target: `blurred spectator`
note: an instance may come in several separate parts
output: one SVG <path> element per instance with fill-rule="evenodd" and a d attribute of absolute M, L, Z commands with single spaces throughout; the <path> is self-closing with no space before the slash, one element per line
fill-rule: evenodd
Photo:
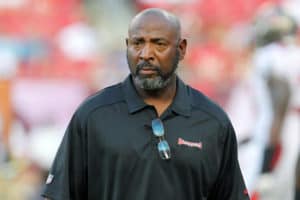
<path fill-rule="evenodd" d="M 67 57 L 72 60 L 79 61 L 87 61 L 93 59 L 97 54 L 97 46 L 96 35 L 93 30 L 92 28 L 91 28 L 86 24 L 82 22 L 77 22 L 64 27 L 58 34 L 58 44 L 60 48 Z"/>
<path fill-rule="evenodd" d="M 296 161 L 299 149 L 299 117 L 295 108 L 299 107 L 300 103 L 299 93 L 300 57 L 300 48 L 296 41 L 297 25 L 294 20 L 290 17 L 280 8 L 274 7 L 270 11 L 266 10 L 262 16 L 260 16 L 256 31 L 257 30 L 259 34 L 258 47 L 255 53 L 255 64 L 257 68 L 257 72 L 261 75 L 267 87 L 271 97 L 273 113 L 274 113 L 269 136 L 269 142 L 265 152 L 265 161 L 263 167 L 264 174 L 260 182 L 259 187 L 261 195 L 261 199 L 285 199 L 290 200 L 294 199 L 294 185 Z"/>
<path fill-rule="evenodd" d="M 272 111 L 270 98 L 263 80 L 254 72 L 250 55 L 248 56 L 249 61 L 244 60 L 243 65 L 241 65 L 236 68 L 238 79 L 232 90 L 228 101 L 226 105 L 226 109 L 236 130 L 239 147 L 239 158 L 240 164 L 250 196 L 253 196 L 256 190 L 256 186 L 260 176 L 264 150 L 268 141 L 268 136 L 271 124 L 272 116 Z"/>
<path fill-rule="evenodd" d="M 0 67 L 0 162 L 9 159 L 10 149 L 9 140 L 13 118 L 12 104 L 11 99 L 11 89 L 12 79 L 14 78 L 18 65 L 18 58 L 10 46 L 3 45 L 0 37 L 0 56 L 1 60 Z"/>

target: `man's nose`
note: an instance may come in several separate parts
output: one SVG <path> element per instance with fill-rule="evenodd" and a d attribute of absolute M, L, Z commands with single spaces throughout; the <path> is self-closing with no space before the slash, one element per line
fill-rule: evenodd
<path fill-rule="evenodd" d="M 146 44 L 142 49 L 140 53 L 140 59 L 147 60 L 153 60 L 154 58 L 153 52 L 154 53 L 152 48 L 150 44 Z"/>

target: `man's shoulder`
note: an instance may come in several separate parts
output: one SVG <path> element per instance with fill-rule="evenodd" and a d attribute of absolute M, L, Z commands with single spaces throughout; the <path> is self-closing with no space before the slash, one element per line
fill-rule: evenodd
<path fill-rule="evenodd" d="M 189 89 L 192 101 L 191 103 L 193 111 L 200 111 L 203 113 L 205 113 L 212 118 L 213 118 L 219 122 L 224 126 L 228 125 L 229 119 L 227 115 L 223 109 L 216 103 L 211 99 L 205 95 L 201 92 L 191 87 L 189 87 Z"/>
<path fill-rule="evenodd" d="M 76 112 L 78 115 L 82 116 L 87 115 L 95 109 L 107 106 L 124 101 L 124 98 L 122 90 L 122 85 L 123 84 L 119 83 L 105 88 L 92 95 L 85 100 L 78 108 Z"/>

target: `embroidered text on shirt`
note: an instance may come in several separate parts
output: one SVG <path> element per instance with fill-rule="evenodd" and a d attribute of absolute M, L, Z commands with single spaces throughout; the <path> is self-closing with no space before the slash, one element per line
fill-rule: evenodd
<path fill-rule="evenodd" d="M 178 140 L 177 144 L 180 145 L 185 145 L 191 147 L 195 147 L 201 149 L 202 149 L 202 142 L 193 142 L 187 141 L 181 138 L 178 138 Z"/>

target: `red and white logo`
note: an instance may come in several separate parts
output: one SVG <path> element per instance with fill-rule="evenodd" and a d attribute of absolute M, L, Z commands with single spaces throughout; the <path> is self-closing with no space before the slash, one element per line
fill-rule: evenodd
<path fill-rule="evenodd" d="M 185 145 L 191 147 L 195 147 L 201 149 L 202 149 L 202 142 L 193 142 L 187 141 L 181 138 L 178 138 L 177 144 L 180 145 Z"/>

